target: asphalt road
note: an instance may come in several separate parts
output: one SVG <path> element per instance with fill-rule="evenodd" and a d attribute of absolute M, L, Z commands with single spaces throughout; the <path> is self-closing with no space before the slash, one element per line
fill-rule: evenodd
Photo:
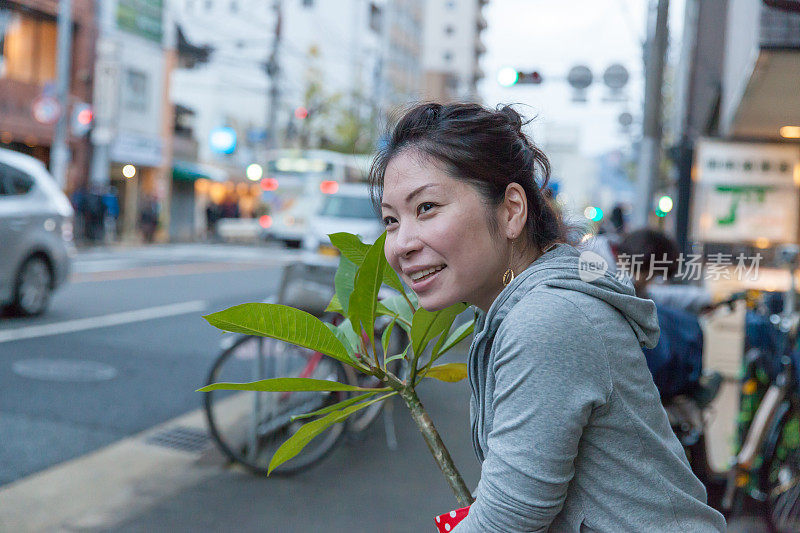
<path fill-rule="evenodd" d="M 0 318 L 0 431 L 0 485 L 93 450 L 198 407 L 201 399 L 195 389 L 202 385 L 209 366 L 217 352 L 221 333 L 207 324 L 201 315 L 240 303 L 262 300 L 275 291 L 280 279 L 280 265 L 296 256 L 297 252 L 266 248 L 250 249 L 241 247 L 190 245 L 127 250 L 91 250 L 78 255 L 71 282 L 56 293 L 46 315 L 34 319 Z"/>

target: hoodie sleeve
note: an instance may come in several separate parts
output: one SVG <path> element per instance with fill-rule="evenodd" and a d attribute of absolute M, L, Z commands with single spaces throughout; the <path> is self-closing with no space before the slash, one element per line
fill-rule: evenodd
<path fill-rule="evenodd" d="M 492 406 L 494 413 L 475 501 L 465 519 L 454 529 L 455 533 L 546 531 L 563 506 L 569 484 L 574 474 L 574 462 L 583 430 L 594 410 L 606 404 L 611 394 L 611 381 L 606 350 L 585 314 L 572 302 L 550 291 L 536 291 L 534 298 L 525 298 L 513 308 L 501 323 L 494 341 L 496 350 L 493 369 L 495 384 Z"/>

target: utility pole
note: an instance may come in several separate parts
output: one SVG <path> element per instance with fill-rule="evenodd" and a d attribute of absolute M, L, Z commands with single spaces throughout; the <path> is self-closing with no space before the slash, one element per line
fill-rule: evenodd
<path fill-rule="evenodd" d="M 279 130 L 277 123 L 277 116 L 280 103 L 280 89 L 279 85 L 280 69 L 279 58 L 282 28 L 282 0 L 273 0 L 272 8 L 275 16 L 274 34 L 270 53 L 266 67 L 269 80 L 267 112 L 265 129 L 266 135 L 266 145 L 267 149 L 273 149 L 278 147 L 277 137 Z"/>
<path fill-rule="evenodd" d="M 662 92 L 665 56 L 668 38 L 668 16 L 669 0 L 658 0 L 655 27 L 648 23 L 648 36 L 645 69 L 646 75 L 643 126 L 643 135 L 639 158 L 637 176 L 637 204 L 634 208 L 634 225 L 640 227 L 647 224 L 652 205 L 655 182 L 659 171 L 662 136 L 661 114 L 662 110 Z"/>
<path fill-rule="evenodd" d="M 693 113 L 694 97 L 696 86 L 696 71 L 698 67 L 698 37 L 700 6 L 700 0 L 687 0 L 685 8 L 686 15 L 684 23 L 683 46 L 687 49 L 688 75 L 684 92 L 684 100 L 679 125 L 680 138 L 676 152 L 676 162 L 678 183 L 675 227 L 676 239 L 680 252 L 687 254 L 691 252 L 689 248 L 689 227 L 692 186 L 691 175 L 695 141 L 697 136 L 694 127 Z"/>
<path fill-rule="evenodd" d="M 57 18 L 57 69 L 56 96 L 61 110 L 55 128 L 51 151 L 50 170 L 60 188 L 64 189 L 67 184 L 67 178 L 70 156 L 68 147 L 69 98 L 71 62 L 72 27 L 72 0 L 60 0 Z"/>

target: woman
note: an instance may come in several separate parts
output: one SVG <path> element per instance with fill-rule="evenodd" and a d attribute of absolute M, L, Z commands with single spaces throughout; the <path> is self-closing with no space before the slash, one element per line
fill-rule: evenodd
<path fill-rule="evenodd" d="M 408 111 L 397 124 L 372 168 L 371 183 L 387 232 L 385 251 L 388 262 L 417 294 L 421 308 L 435 311 L 464 300 L 481 309 L 469 358 L 473 444 L 483 468 L 475 499 L 467 517 L 454 529 L 457 533 L 537 531 L 724 531 L 724 517 L 706 505 L 705 487 L 693 476 L 679 442 L 672 433 L 640 347 L 656 345 L 659 332 L 653 302 L 635 297 L 633 287 L 605 274 L 580 270 L 580 254 L 564 240 L 565 228 L 541 191 L 550 173 L 547 158 L 521 131 L 522 118 L 509 106 L 493 112 L 474 104 L 423 104 Z"/>

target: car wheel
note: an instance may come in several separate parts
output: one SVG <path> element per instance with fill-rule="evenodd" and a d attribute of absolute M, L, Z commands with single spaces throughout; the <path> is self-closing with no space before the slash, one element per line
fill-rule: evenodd
<path fill-rule="evenodd" d="M 21 268 L 17 277 L 11 311 L 17 315 L 26 316 L 40 315 L 47 307 L 52 290 L 52 274 L 49 266 L 43 258 L 38 256 L 34 256 L 27 259 Z"/>

